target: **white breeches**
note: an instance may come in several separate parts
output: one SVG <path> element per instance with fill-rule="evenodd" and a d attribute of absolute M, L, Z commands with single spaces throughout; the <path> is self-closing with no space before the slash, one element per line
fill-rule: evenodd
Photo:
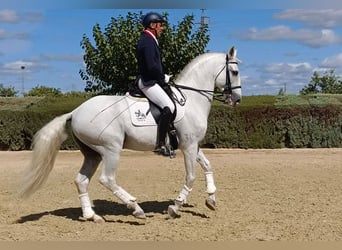
<path fill-rule="evenodd" d="M 171 111 L 171 113 L 174 113 L 175 107 L 174 103 L 170 100 L 170 98 L 162 88 L 157 83 L 152 86 L 144 86 L 141 79 L 140 79 L 138 83 L 138 86 L 142 92 L 146 95 L 147 98 L 158 106 L 162 109 L 165 107 L 169 107 Z"/>

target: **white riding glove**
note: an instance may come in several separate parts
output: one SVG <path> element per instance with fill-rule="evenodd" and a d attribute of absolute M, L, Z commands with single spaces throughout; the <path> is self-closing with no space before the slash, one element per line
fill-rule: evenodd
<path fill-rule="evenodd" d="M 170 79 L 173 75 L 169 75 L 165 74 L 164 77 L 165 75 L 164 79 L 165 77 L 165 83 L 169 83 Z"/>

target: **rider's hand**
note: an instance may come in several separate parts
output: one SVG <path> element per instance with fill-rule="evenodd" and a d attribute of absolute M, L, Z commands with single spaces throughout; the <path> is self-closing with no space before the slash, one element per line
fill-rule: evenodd
<path fill-rule="evenodd" d="M 170 79 L 172 76 L 173 75 L 169 75 L 165 74 L 164 77 L 165 75 L 165 83 L 169 83 Z"/>

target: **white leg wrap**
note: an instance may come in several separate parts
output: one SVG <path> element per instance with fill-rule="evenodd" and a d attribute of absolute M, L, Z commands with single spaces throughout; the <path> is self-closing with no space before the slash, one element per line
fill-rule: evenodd
<path fill-rule="evenodd" d="M 183 204 L 187 202 L 187 197 L 190 193 L 193 190 L 189 188 L 185 185 L 184 185 L 183 189 L 182 189 L 177 198 L 176 201 L 181 202 L 179 203 Z"/>
<path fill-rule="evenodd" d="M 112 193 L 124 203 L 128 205 L 131 203 L 136 201 L 136 198 L 131 195 L 126 191 L 120 187 L 114 192 Z"/>
<path fill-rule="evenodd" d="M 94 216 L 95 212 L 93 211 L 90 199 L 88 193 L 83 193 L 85 194 L 80 194 L 79 197 L 82 209 L 84 219 L 85 218 L 90 218 Z"/>
<path fill-rule="evenodd" d="M 205 172 L 205 176 L 207 192 L 208 194 L 212 194 L 215 193 L 216 189 L 216 187 L 214 183 L 214 181 L 213 172 L 209 171 L 207 172 Z"/>

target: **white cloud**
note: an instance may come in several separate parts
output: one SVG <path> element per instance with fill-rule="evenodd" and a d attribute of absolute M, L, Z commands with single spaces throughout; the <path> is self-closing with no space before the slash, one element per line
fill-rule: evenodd
<path fill-rule="evenodd" d="M 19 60 L 17 61 L 11 62 L 3 64 L 1 68 L 0 67 L 0 72 L 2 72 L 12 74 L 17 74 L 23 71 L 23 70 L 27 73 L 36 72 L 49 67 L 45 64 L 37 63 L 29 61 Z M 21 68 L 24 67 L 24 69 Z"/>
<path fill-rule="evenodd" d="M 6 23 L 14 23 L 18 22 L 19 18 L 16 12 L 11 10 L 0 10 L 0 24 L 1 22 Z"/>
<path fill-rule="evenodd" d="M 0 40 L 11 39 L 25 40 L 29 39 L 29 34 L 25 32 L 9 32 L 3 29 L 0 29 Z"/>
<path fill-rule="evenodd" d="M 264 71 L 265 72 L 275 74 L 285 74 L 304 73 L 310 72 L 312 69 L 310 63 L 305 62 L 303 63 L 281 63 L 269 64 L 265 66 Z"/>
<path fill-rule="evenodd" d="M 42 20 L 44 16 L 43 15 L 41 12 L 21 12 L 19 13 L 15 11 L 11 10 L 0 10 L 0 23 L 8 23 L 15 24 L 21 22 L 38 22 Z"/>
<path fill-rule="evenodd" d="M 312 47 L 320 47 L 335 44 L 341 43 L 342 39 L 332 30 L 327 29 L 319 30 L 313 30 L 305 29 L 293 30 L 287 26 L 279 25 L 281 26 L 276 26 L 265 29 L 259 30 L 255 28 L 252 28 L 247 31 L 243 33 L 239 34 L 240 38 L 246 40 L 272 41 L 287 40 L 293 40 L 305 45 Z"/>
<path fill-rule="evenodd" d="M 54 61 L 58 61 L 74 63 L 74 62 L 78 62 L 81 64 L 83 63 L 82 56 L 83 55 L 62 55 L 64 54 L 59 55 L 55 55 L 51 54 L 52 55 L 41 55 L 37 57 L 32 57 L 25 60 L 20 60 L 12 62 L 5 63 L 1 65 L 0 66 L 0 72 L 14 74 L 16 74 L 22 71 L 21 67 L 24 66 L 25 68 L 25 72 L 30 73 L 36 72 L 50 68 L 50 71 L 54 66 L 49 62 Z"/>
<path fill-rule="evenodd" d="M 273 89 L 276 94 L 280 88 L 286 87 L 287 93 L 292 93 L 296 94 L 308 83 L 308 79 L 311 77 L 313 68 L 310 63 L 304 62 L 299 63 L 276 63 L 264 65 L 261 69 L 262 75 L 260 76 L 264 81 L 269 90 Z"/>
<path fill-rule="evenodd" d="M 269 87 L 273 87 L 277 88 L 277 89 L 283 85 L 284 84 L 278 83 L 280 82 L 274 79 L 268 79 L 265 81 L 265 85 Z"/>
<path fill-rule="evenodd" d="M 274 15 L 275 19 L 284 20 L 292 20 L 302 22 L 307 25 L 313 27 L 327 28 L 331 28 L 339 26 L 342 26 L 342 10 L 328 9 L 317 10 L 311 9 L 313 10 L 301 9 L 289 9 Z"/>
<path fill-rule="evenodd" d="M 249 75 L 242 80 L 242 85 L 246 95 L 255 95 L 268 93 L 269 94 L 278 94 L 281 88 L 286 88 L 286 92 L 290 94 L 298 94 L 303 87 L 308 84 L 311 78 L 313 72 L 313 68 L 311 64 L 307 62 L 284 62 L 280 63 L 273 63 L 256 66 L 254 67 L 254 71 L 246 72 Z"/>
<path fill-rule="evenodd" d="M 21 55 L 23 51 L 24 51 L 30 48 L 32 44 L 31 40 L 33 31 L 36 26 L 32 24 L 40 21 L 44 18 L 42 12 L 18 12 L 11 10 L 0 10 L 0 24 L 4 24 L 0 29 L 0 49 L 1 55 L 4 55 L 8 56 L 16 54 L 17 55 Z"/>
<path fill-rule="evenodd" d="M 320 65 L 320 67 L 327 68 L 342 68 L 342 53 L 341 53 L 334 56 L 330 57 L 324 59 Z"/>
<path fill-rule="evenodd" d="M 7 63 L 3 64 L 2 69 L 2 71 L 10 73 L 10 72 L 15 73 L 21 72 L 22 70 L 22 66 L 26 67 L 25 68 L 25 70 L 29 71 L 31 69 L 34 64 L 32 62 L 22 61 L 14 61 L 16 62 Z"/>
<path fill-rule="evenodd" d="M 41 54 L 41 55 L 34 57 L 30 58 L 30 61 L 36 62 L 47 61 L 56 61 L 75 62 L 79 62 L 83 61 L 83 56 L 79 54 Z"/>

